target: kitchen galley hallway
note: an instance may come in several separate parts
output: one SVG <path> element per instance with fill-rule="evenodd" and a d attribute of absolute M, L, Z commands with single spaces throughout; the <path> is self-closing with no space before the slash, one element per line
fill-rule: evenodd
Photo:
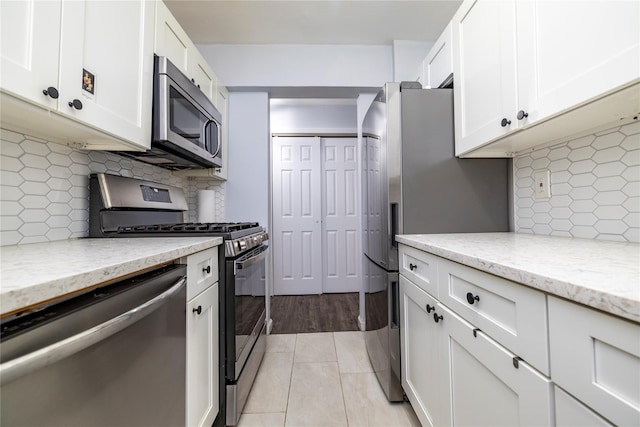
<path fill-rule="evenodd" d="M 356 426 L 415 427 L 421 426 L 409 403 L 388 403 L 372 369 L 366 351 L 363 332 L 336 332 L 271 335 L 267 336 L 267 351 L 240 420 L 239 427 L 265 426 Z"/>

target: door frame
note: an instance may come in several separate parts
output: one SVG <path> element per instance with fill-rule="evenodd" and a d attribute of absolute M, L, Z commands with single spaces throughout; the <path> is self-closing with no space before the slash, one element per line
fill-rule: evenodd
<path fill-rule="evenodd" d="M 358 267 L 360 274 L 361 289 L 358 292 L 362 295 L 362 285 L 364 278 L 363 273 L 362 256 L 362 205 L 361 207 L 362 178 L 361 174 L 362 162 L 361 156 L 362 150 L 362 143 L 357 131 L 349 132 L 343 129 L 337 130 L 331 130 L 323 129 L 323 130 L 307 132 L 274 132 L 270 134 L 269 143 L 269 170 L 268 185 L 269 189 L 268 200 L 268 229 L 273 231 L 274 217 L 273 197 L 274 193 L 273 183 L 274 161 L 273 155 L 274 141 L 274 137 L 317 137 L 319 141 L 323 138 L 355 138 L 357 141 L 356 147 L 357 165 L 357 187 L 359 194 L 357 209 L 358 222 L 357 235 L 360 236 L 358 260 Z M 268 265 L 269 287 L 268 292 L 270 297 L 274 295 L 275 269 L 275 263 L 273 251 L 272 249 L 267 260 Z M 323 255 L 323 267 L 325 261 Z M 362 321 L 361 329 L 364 325 Z"/>

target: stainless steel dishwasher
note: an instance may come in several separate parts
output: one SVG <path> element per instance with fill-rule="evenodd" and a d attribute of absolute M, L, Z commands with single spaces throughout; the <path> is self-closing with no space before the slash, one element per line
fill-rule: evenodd
<path fill-rule="evenodd" d="M 0 425 L 11 426 L 177 426 L 185 424 L 186 318 L 186 266 L 175 263 L 89 292 L 31 313 L 3 320 L 0 334 Z"/>

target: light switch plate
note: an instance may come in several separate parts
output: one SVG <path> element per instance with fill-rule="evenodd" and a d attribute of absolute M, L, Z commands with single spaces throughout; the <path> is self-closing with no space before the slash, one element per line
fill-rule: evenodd
<path fill-rule="evenodd" d="M 536 199 L 547 199 L 551 197 L 550 186 L 550 170 L 542 170 L 534 173 L 534 193 Z"/>

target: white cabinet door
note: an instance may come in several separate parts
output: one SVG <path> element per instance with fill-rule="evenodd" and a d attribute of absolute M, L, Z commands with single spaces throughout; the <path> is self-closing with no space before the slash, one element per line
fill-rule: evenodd
<path fill-rule="evenodd" d="M 434 315 L 436 311 L 437 301 L 427 293 L 400 274 L 400 290 L 402 385 L 422 426 L 448 425 L 449 391 L 449 383 L 444 376 L 447 370 L 446 361 L 439 353 L 446 350 L 440 347 L 443 323 L 434 321 Z"/>
<path fill-rule="evenodd" d="M 190 70 L 189 74 L 194 83 L 216 106 L 219 109 L 217 104 L 216 104 L 218 96 L 218 88 L 217 77 L 206 61 L 199 52 L 195 46 L 193 46 L 194 52 L 190 57 L 194 60 L 190 62 Z"/>
<path fill-rule="evenodd" d="M 0 79 L 2 90 L 24 99 L 41 105 L 47 108 L 56 109 L 58 102 L 53 91 L 50 97 L 42 92 L 51 86 L 59 92 L 58 80 L 59 46 L 61 3 L 57 1 L 44 1 L 0 1 L 1 71 Z"/>
<path fill-rule="evenodd" d="M 191 80 L 215 105 L 218 94 L 217 77 L 184 30 L 163 2 L 158 0 L 156 14 L 155 43 L 155 53 L 160 56 L 165 56 Z"/>
<path fill-rule="evenodd" d="M 186 311 L 187 321 L 187 372 L 186 395 L 186 426 L 211 426 L 219 410 L 218 332 L 219 328 L 218 309 L 218 283 L 216 283 L 188 302 Z"/>
<path fill-rule="evenodd" d="M 189 49 L 192 43 L 186 33 L 171 13 L 162 0 L 158 0 L 156 7 L 155 47 L 154 52 L 159 56 L 165 56 L 188 77 L 189 71 L 188 63 L 189 59 Z"/>
<path fill-rule="evenodd" d="M 551 381 L 540 374 L 524 362 L 515 362 L 515 355 L 505 349 L 440 304 L 437 309 L 443 325 L 442 357 L 446 358 L 451 390 L 451 419 L 448 425 L 457 426 L 479 425 L 498 426 L 553 425 Z"/>
<path fill-rule="evenodd" d="M 613 425 L 603 419 L 587 407 L 557 386 L 554 386 L 555 421 L 557 427 L 609 427 Z"/>
<path fill-rule="evenodd" d="M 504 134 L 517 127 L 516 112 L 516 53 L 515 2 L 469 0 L 462 5 L 454 17 L 452 23 L 454 54 L 453 64 L 455 77 L 454 82 L 454 104 L 456 155 L 464 153 Z"/>
<path fill-rule="evenodd" d="M 424 78 L 426 86 L 433 88 L 443 87 L 451 83 L 453 78 L 452 45 L 452 23 L 450 22 L 432 47 L 424 62 Z"/>
<path fill-rule="evenodd" d="M 134 143 L 141 148 L 150 148 L 153 68 L 153 45 L 155 2 L 127 0 L 118 2 L 100 1 L 64 1 L 62 13 L 63 19 L 60 54 L 60 112 L 102 130 Z"/>
<path fill-rule="evenodd" d="M 640 77 L 640 1 L 604 0 L 584 1 L 578 2 L 565 0 L 557 1 L 534 0 L 517 3 L 517 11 L 519 100 L 517 109 L 525 111 L 530 115 L 524 120 L 528 123 L 547 117 L 596 97 Z"/>
<path fill-rule="evenodd" d="M 640 425 L 640 325 L 636 323 L 554 297 L 549 297 L 550 356 L 552 373 L 554 382 L 616 425 Z"/>

